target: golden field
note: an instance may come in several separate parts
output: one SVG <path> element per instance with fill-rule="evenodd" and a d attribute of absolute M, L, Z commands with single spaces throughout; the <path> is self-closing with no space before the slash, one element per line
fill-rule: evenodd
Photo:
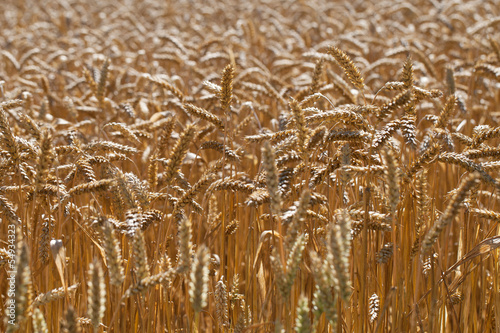
<path fill-rule="evenodd" d="M 496 1 L 239 1 L 5 0 L 0 3 L 0 303 L 1 332 L 500 332 L 499 204 L 500 134 L 500 8 Z"/>

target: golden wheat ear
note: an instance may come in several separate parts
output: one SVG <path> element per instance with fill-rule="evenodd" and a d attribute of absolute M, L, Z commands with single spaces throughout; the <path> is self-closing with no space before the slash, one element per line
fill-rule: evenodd
<path fill-rule="evenodd" d="M 207 306 L 208 292 L 209 270 L 208 266 L 210 258 L 208 249 L 203 244 L 198 250 L 194 258 L 192 265 L 190 277 L 189 290 L 189 294 L 191 303 L 195 313 L 199 313 Z"/>
<path fill-rule="evenodd" d="M 422 242 L 422 257 L 428 254 L 442 231 L 446 226 L 450 224 L 458 213 L 462 203 L 468 195 L 470 191 L 475 185 L 479 183 L 480 175 L 478 172 L 473 172 L 463 179 L 453 197 L 446 208 L 443 214 L 440 218 L 430 229 Z"/>
<path fill-rule="evenodd" d="M 101 217 L 102 222 L 102 227 L 103 245 L 107 264 L 109 272 L 110 284 L 117 286 L 120 286 L 124 279 L 124 271 L 122 266 L 122 262 L 120 244 L 115 234 L 112 224 L 108 221 L 106 217 Z"/>
<path fill-rule="evenodd" d="M 104 100 L 106 91 L 106 83 L 108 79 L 110 60 L 109 62 L 109 58 L 106 58 L 101 68 L 98 82 L 95 94 L 101 108 L 103 108 L 104 104 Z"/>
<path fill-rule="evenodd" d="M 152 76 L 148 74 L 145 74 L 144 77 L 146 78 L 150 81 L 156 84 L 163 89 L 164 89 L 170 92 L 177 98 L 182 102 L 184 101 L 185 97 L 183 93 L 176 87 L 157 76 Z"/>
<path fill-rule="evenodd" d="M 344 72 L 353 86 L 357 88 L 358 90 L 362 91 L 364 87 L 364 80 L 358 68 L 346 54 L 341 50 L 334 46 L 330 46 L 327 51 L 329 55 L 333 56 L 339 65 L 344 71 Z"/>
<path fill-rule="evenodd" d="M 233 65 L 229 64 L 224 69 L 222 75 L 221 85 L 220 98 L 221 107 L 223 110 L 227 110 L 231 103 L 233 98 L 233 87 L 234 69 Z"/>
<path fill-rule="evenodd" d="M 190 269 L 191 263 L 192 245 L 192 229 L 191 231 L 192 224 L 190 220 L 184 216 L 181 220 L 179 225 L 177 249 L 178 251 L 177 258 L 178 256 L 178 262 L 176 272 L 179 274 L 185 274 Z"/>
<path fill-rule="evenodd" d="M 271 211 L 274 215 L 279 216 L 281 211 L 281 196 L 279 190 L 278 173 L 275 160 L 274 151 L 270 143 L 266 141 L 262 150 L 262 159 L 263 167 L 266 172 L 266 181 L 269 195 L 271 202 L 270 207 Z"/>
<path fill-rule="evenodd" d="M 181 134 L 180 137 L 171 152 L 170 157 L 167 163 L 166 167 L 164 180 L 166 183 L 170 183 L 175 174 L 179 171 L 181 166 L 182 162 L 187 154 L 190 145 L 196 133 L 196 127 L 193 125 L 188 125 Z"/>
<path fill-rule="evenodd" d="M 215 286 L 215 293 L 214 293 L 216 312 L 216 318 L 219 326 L 225 328 L 229 327 L 229 310 L 228 295 L 227 286 L 224 280 L 224 276 L 222 276 Z"/>
<path fill-rule="evenodd" d="M 104 273 L 101 265 L 98 260 L 94 260 L 90 265 L 89 271 L 88 290 L 88 314 L 93 327 L 96 332 L 104 316 L 104 313 L 106 309 L 106 285 L 104 279 Z"/>

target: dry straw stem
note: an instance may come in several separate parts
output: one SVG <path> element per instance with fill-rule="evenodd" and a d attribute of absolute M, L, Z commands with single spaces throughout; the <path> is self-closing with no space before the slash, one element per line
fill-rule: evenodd
<path fill-rule="evenodd" d="M 458 213 L 462 203 L 465 199 L 472 188 L 479 183 L 480 174 L 477 171 L 468 175 L 461 182 L 455 194 L 447 206 L 444 212 L 440 218 L 430 229 L 427 233 L 422 243 L 422 255 L 428 254 L 442 231 L 448 224 L 450 224 Z"/>
<path fill-rule="evenodd" d="M 266 81 L 262 84 L 264 84 L 264 86 L 267 90 L 269 95 L 279 101 L 281 105 L 286 105 L 287 103 L 285 99 L 283 98 L 282 94 L 275 89 L 269 82 Z"/>
<path fill-rule="evenodd" d="M 358 68 L 354 64 L 350 58 L 341 50 L 334 46 L 330 46 L 327 51 L 329 55 L 333 56 L 339 65 L 343 69 L 351 84 L 359 90 L 363 90 L 364 84 L 364 80 Z"/>

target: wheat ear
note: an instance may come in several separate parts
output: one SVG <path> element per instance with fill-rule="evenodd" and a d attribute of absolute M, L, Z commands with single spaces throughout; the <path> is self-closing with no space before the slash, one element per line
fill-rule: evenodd
<path fill-rule="evenodd" d="M 33 323 L 33 332 L 38 333 L 49 333 L 45 319 L 41 311 L 37 308 L 33 311 L 32 321 Z"/>
<path fill-rule="evenodd" d="M 88 314 L 94 329 L 94 332 L 97 331 L 105 312 L 106 308 L 106 286 L 104 280 L 104 273 L 102 269 L 101 265 L 96 259 L 90 264 L 89 275 L 90 278 L 88 282 Z"/>
<path fill-rule="evenodd" d="M 178 239 L 178 260 L 177 273 L 182 274 L 188 271 L 190 267 L 191 261 L 192 242 L 191 241 L 192 234 L 191 227 L 191 222 L 188 218 L 184 217 L 181 221 L 179 226 Z"/>
<path fill-rule="evenodd" d="M 305 296 L 301 295 L 299 299 L 296 312 L 297 316 L 295 323 L 295 332 L 300 333 L 305 333 L 312 332 L 313 330 L 312 324 L 309 317 L 309 306 L 307 298 Z"/>
<path fill-rule="evenodd" d="M 222 130 L 224 130 L 224 124 L 222 120 L 220 118 L 206 110 L 200 107 L 195 106 L 195 105 L 187 103 L 183 105 L 183 110 L 187 113 L 195 116 L 199 118 L 207 121 L 213 124 L 217 127 Z"/>
<path fill-rule="evenodd" d="M 30 300 L 30 295 L 29 291 L 31 283 L 31 274 L 29 258 L 29 252 L 27 244 L 22 240 L 17 250 L 18 254 L 16 259 L 15 290 L 15 295 L 9 298 L 8 304 L 14 304 L 15 318 L 15 324 L 8 323 L 10 317 L 8 307 L 6 307 L 5 319 L 6 331 L 8 333 L 17 331 L 25 318 L 25 313 L 28 308 Z"/>
<path fill-rule="evenodd" d="M 422 254 L 424 255 L 428 254 L 442 231 L 447 225 L 453 221 L 459 210 L 462 203 L 467 196 L 469 192 L 479 181 L 480 176 L 478 172 L 475 172 L 470 174 L 462 180 L 455 194 L 449 203 L 440 219 L 433 225 L 426 235 L 422 243 Z"/>
<path fill-rule="evenodd" d="M 60 327 L 62 333 L 80 333 L 81 331 L 80 324 L 77 319 L 77 316 L 73 307 L 69 306 L 65 314 L 64 319 L 61 323 Z"/>
<path fill-rule="evenodd" d="M 201 312 L 203 308 L 207 306 L 208 290 L 209 269 L 208 266 L 210 258 L 208 249 L 203 244 L 198 250 L 194 258 L 191 271 L 190 277 L 189 290 L 190 300 L 195 313 Z"/>
<path fill-rule="evenodd" d="M 267 186 L 271 202 L 270 206 L 271 210 L 274 215 L 279 216 L 281 209 L 281 196 L 279 191 L 279 187 L 278 174 L 275 161 L 274 151 L 270 143 L 266 141 L 262 150 L 263 169 L 264 167 L 266 174 Z"/>
<path fill-rule="evenodd" d="M 165 182 L 168 183 L 171 181 L 174 176 L 180 169 L 181 164 L 187 153 L 189 148 L 189 145 L 194 137 L 196 129 L 194 125 L 188 125 L 182 133 L 176 144 L 173 149 L 169 160 L 166 167 L 165 176 Z"/>
<path fill-rule="evenodd" d="M 215 310 L 217 321 L 219 326 L 225 328 L 229 327 L 229 317 L 228 296 L 227 287 L 224 281 L 224 277 L 223 275 L 216 284 L 214 298 L 215 296 L 215 306 L 216 310 Z"/>
<path fill-rule="evenodd" d="M 233 87 L 234 69 L 233 65 L 229 64 L 224 69 L 222 75 L 221 85 L 220 100 L 222 110 L 227 110 L 231 103 L 233 96 Z"/>
<path fill-rule="evenodd" d="M 395 214 L 397 206 L 399 202 L 400 198 L 400 186 L 399 181 L 400 177 L 399 170 L 399 166 L 394 153 L 391 149 L 385 149 L 383 152 L 387 167 L 386 172 L 385 170 L 387 185 L 388 183 L 389 197 L 389 206 L 390 204 L 392 214 Z"/>
<path fill-rule="evenodd" d="M 102 227 L 103 241 L 103 245 L 106 257 L 109 273 L 110 280 L 110 284 L 117 286 L 121 285 L 124 279 L 124 273 L 122 265 L 121 251 L 119 242 L 112 227 L 111 222 L 107 221 L 104 217 L 105 220 Z"/>
<path fill-rule="evenodd" d="M 349 80 L 354 87 L 361 91 L 364 86 L 364 80 L 359 70 L 348 56 L 341 50 L 334 46 L 328 47 L 328 54 L 332 55 L 340 66 L 344 71 Z"/>

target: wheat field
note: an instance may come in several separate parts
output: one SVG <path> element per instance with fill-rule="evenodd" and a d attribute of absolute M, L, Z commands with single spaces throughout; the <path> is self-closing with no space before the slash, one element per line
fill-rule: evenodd
<path fill-rule="evenodd" d="M 45 0 L 3 0 L 0 4 L 0 296 L 0 332 L 500 332 L 499 202 L 500 139 L 500 7 L 497 1 L 333 1 L 321 0 L 303 1 Z"/>

